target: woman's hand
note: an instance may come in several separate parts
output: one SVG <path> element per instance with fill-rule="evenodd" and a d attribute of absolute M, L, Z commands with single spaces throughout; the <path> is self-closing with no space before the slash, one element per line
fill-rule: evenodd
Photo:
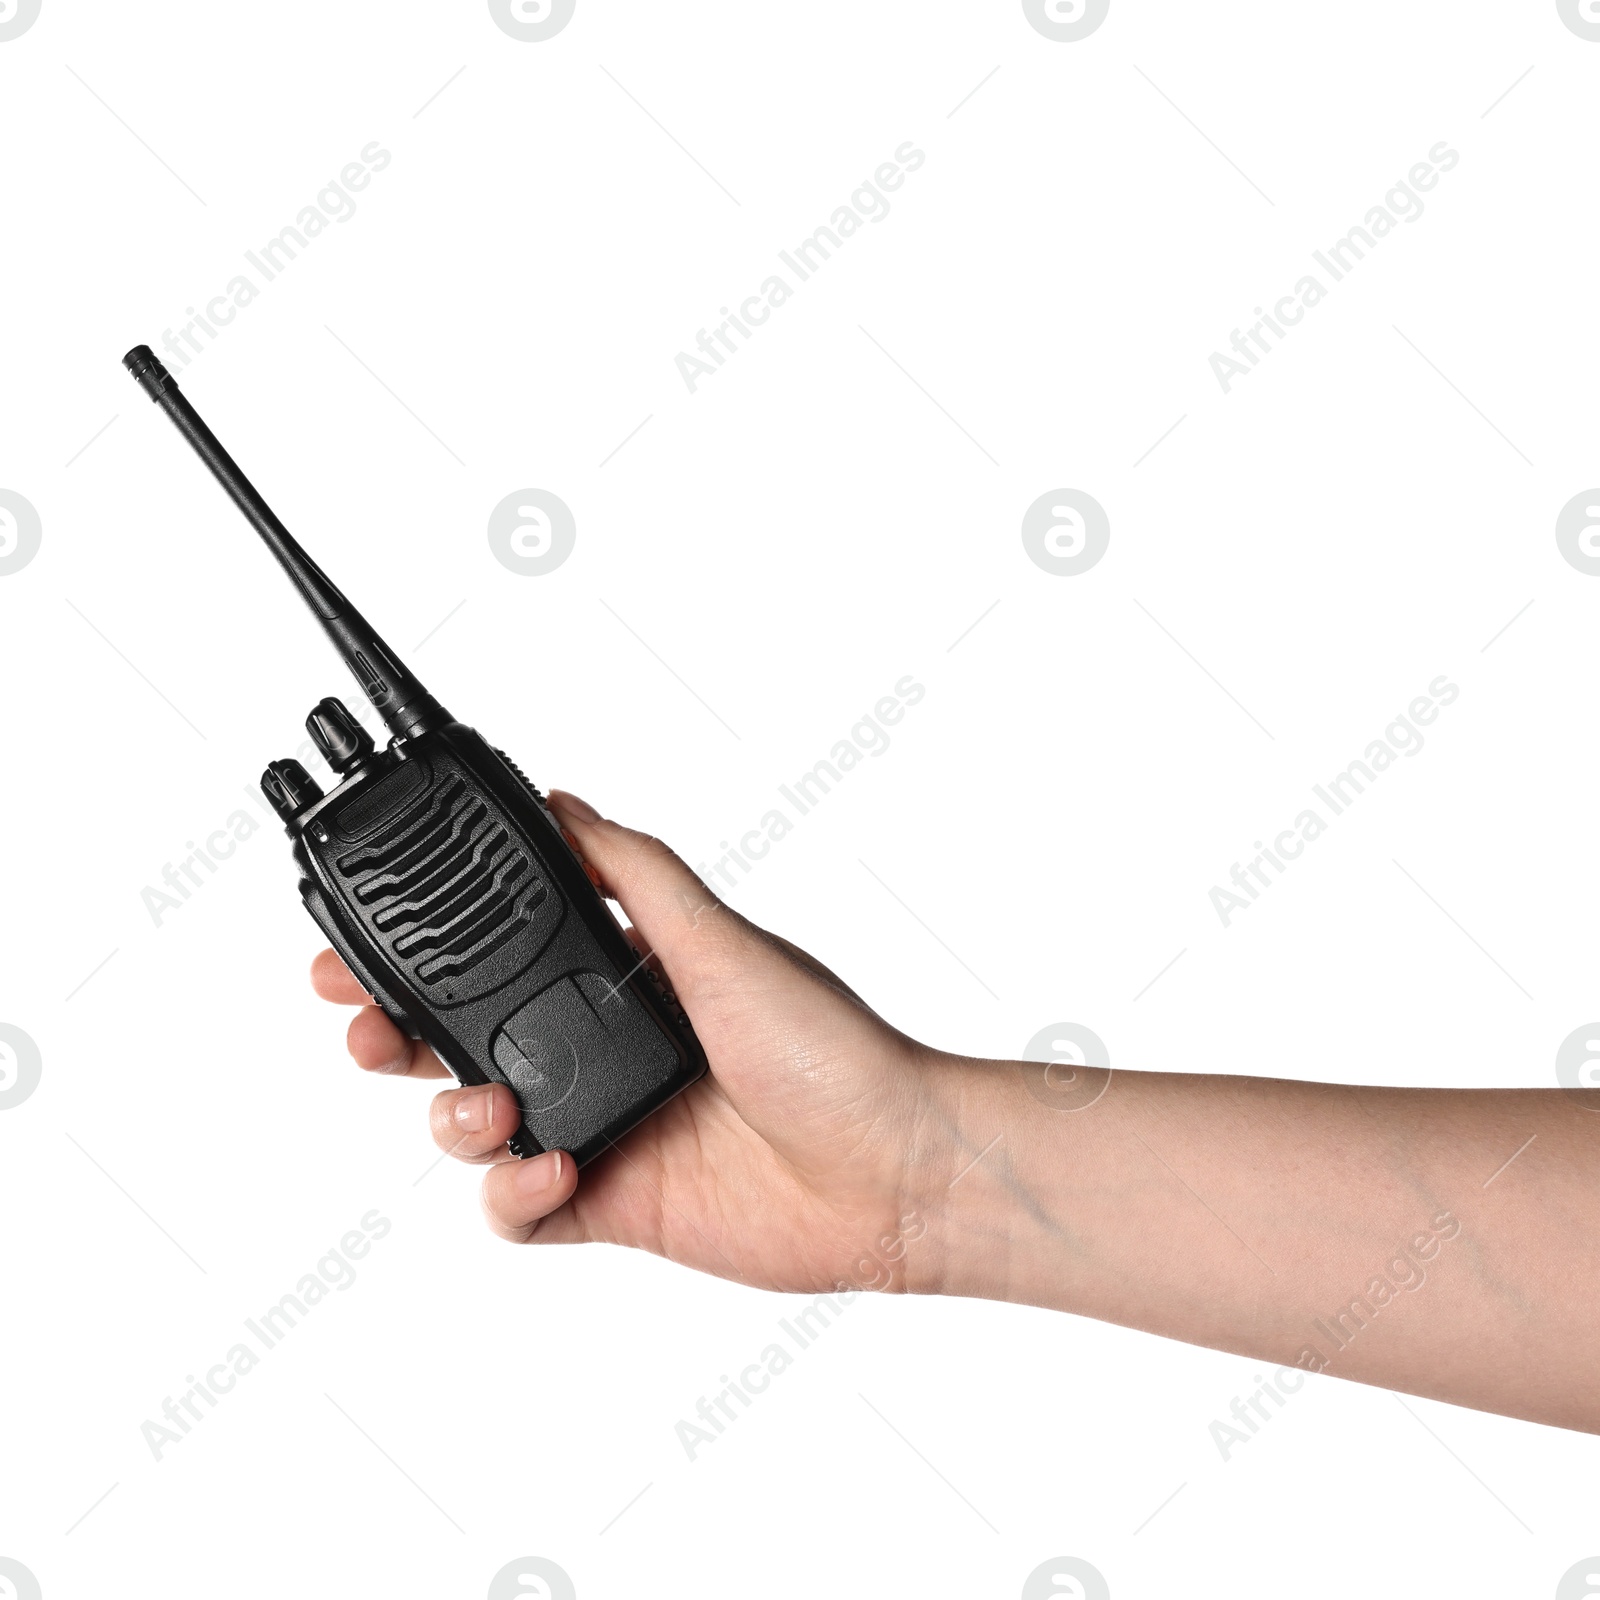
<path fill-rule="evenodd" d="M 887 1024 L 820 962 L 730 910 L 659 840 L 603 819 L 585 802 L 557 791 L 549 804 L 633 923 L 628 936 L 640 954 L 656 958 L 691 1017 L 710 1064 L 709 1072 L 579 1174 L 561 1151 L 519 1162 L 505 1144 L 520 1122 L 514 1097 L 504 1085 L 451 1089 L 437 1095 L 430 1110 L 434 1139 L 451 1156 L 487 1167 L 482 1198 L 491 1227 L 512 1242 L 608 1242 L 636 1247 L 745 1284 L 790 1291 L 905 1287 L 905 1254 L 926 1227 L 909 1189 L 908 1154 L 919 1147 L 928 1110 L 924 1097 L 936 1058 Z M 326 1000 L 363 1006 L 348 1029 L 349 1052 L 364 1070 L 399 1076 L 443 1078 L 450 1074 L 426 1045 L 408 1039 L 374 1006 L 332 950 L 312 963 L 313 986 Z"/>

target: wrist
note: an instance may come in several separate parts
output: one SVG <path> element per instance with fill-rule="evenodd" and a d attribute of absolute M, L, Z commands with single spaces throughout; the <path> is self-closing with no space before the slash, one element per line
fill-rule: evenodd
<path fill-rule="evenodd" d="M 906 1291 L 1038 1303 L 1044 1289 L 1046 1252 L 1062 1233 L 1054 1218 L 1067 1148 L 1050 1143 L 1061 1131 L 1038 1126 L 1054 1114 L 1034 1093 L 1030 1073 L 1044 1074 L 1032 1064 L 981 1060 L 928 1051 L 919 1068 L 921 1104 L 918 1134 L 907 1160 L 904 1210 L 919 1217 L 924 1232 L 906 1256 Z"/>

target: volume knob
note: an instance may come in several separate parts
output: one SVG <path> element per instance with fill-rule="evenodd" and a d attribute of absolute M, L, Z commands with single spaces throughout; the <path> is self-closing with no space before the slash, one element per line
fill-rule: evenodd
<path fill-rule="evenodd" d="M 261 788 L 275 811 L 286 825 L 291 825 L 298 814 L 323 798 L 323 791 L 298 760 L 286 759 L 270 762 L 261 779 Z"/>
<path fill-rule="evenodd" d="M 332 769 L 341 775 L 346 774 L 369 758 L 375 750 L 373 739 L 343 703 L 336 698 L 331 697 L 321 700 L 307 718 L 306 727 L 317 747 Z"/>

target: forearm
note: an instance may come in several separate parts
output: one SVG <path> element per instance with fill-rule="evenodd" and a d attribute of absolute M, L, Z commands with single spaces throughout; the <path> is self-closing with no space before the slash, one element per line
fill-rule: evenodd
<path fill-rule="evenodd" d="M 927 1067 L 928 1108 L 911 1172 L 930 1233 L 906 1264 L 911 1289 L 1017 1300 L 1070 1311 L 1272 1361 L 1553 1423 L 1600 1432 L 1600 1384 L 1591 1333 L 1600 1317 L 1600 1117 L 1558 1091 L 1424 1091 L 1356 1088 L 1248 1078 L 1117 1073 L 1095 1104 L 1073 1112 L 1044 1105 L 1027 1086 L 1036 1064 L 972 1062 L 936 1055 Z"/>

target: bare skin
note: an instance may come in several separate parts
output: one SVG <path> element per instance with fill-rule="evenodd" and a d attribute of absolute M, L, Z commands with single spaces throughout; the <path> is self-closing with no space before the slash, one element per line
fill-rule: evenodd
<path fill-rule="evenodd" d="M 632 922 L 629 939 L 657 957 L 694 1021 L 712 1070 L 581 1174 L 561 1151 L 518 1162 L 505 1147 L 519 1114 L 505 1087 L 446 1089 L 431 1105 L 433 1138 L 457 1159 L 486 1166 L 482 1200 L 491 1228 L 512 1242 L 624 1244 L 757 1287 L 824 1294 L 845 1286 L 1014 1300 L 1079 1313 L 1242 1354 L 1566 1427 L 1600 1432 L 1600 1371 L 1589 1342 L 1600 1307 L 1600 1114 L 1561 1091 L 1382 1090 L 1267 1079 L 1125 1072 L 1064 1084 L 1036 1064 L 982 1061 L 937 1052 L 891 1027 L 821 963 L 721 904 L 662 842 L 601 818 L 583 801 L 557 792 L 550 803 Z M 430 1050 L 399 1033 L 329 950 L 312 963 L 313 986 L 326 1000 L 362 1006 L 349 1027 L 349 1052 L 366 1071 L 421 1078 L 450 1076 Z"/>

